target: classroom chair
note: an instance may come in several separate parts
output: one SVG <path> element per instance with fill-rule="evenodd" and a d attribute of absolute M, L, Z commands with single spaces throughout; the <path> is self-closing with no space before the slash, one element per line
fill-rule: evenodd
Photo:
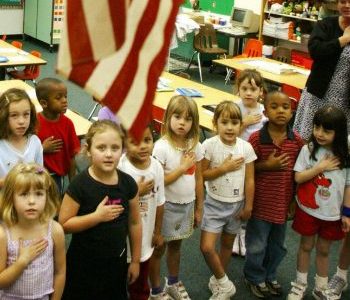
<path fill-rule="evenodd" d="M 17 40 L 13 41 L 12 40 L 11 45 L 12 45 L 17 48 L 22 49 L 23 45 L 23 43 L 19 41 L 15 41 Z"/>
<path fill-rule="evenodd" d="M 7 36 L 6 34 L 3 34 L 1 39 L 4 41 L 6 40 Z"/>
<path fill-rule="evenodd" d="M 201 54 L 213 54 L 218 57 L 222 54 L 226 59 L 227 50 L 223 49 L 219 47 L 217 42 L 216 33 L 212 24 L 205 24 L 200 26 L 199 33 L 194 36 L 193 45 L 195 51 L 194 52 L 188 65 L 186 70 L 188 71 L 192 63 L 195 54 L 197 54 L 197 60 L 199 71 L 200 81 L 203 82 L 202 76 L 201 61 Z"/>
<path fill-rule="evenodd" d="M 257 39 L 249 39 L 246 44 L 243 50 L 242 54 L 238 55 L 232 58 L 236 58 L 255 57 L 261 57 L 262 55 L 262 48 L 263 44 L 262 41 L 261 41 Z M 225 80 L 225 84 L 227 84 L 230 79 L 233 72 L 233 70 L 231 69 L 229 69 L 226 76 Z"/>
<path fill-rule="evenodd" d="M 39 77 L 40 73 L 40 66 L 38 65 L 28 65 L 22 70 L 16 70 L 8 72 L 7 74 L 14 79 L 19 79 L 24 81 L 29 80 L 36 84 L 36 79 Z M 42 54 L 38 51 L 33 50 L 29 53 L 32 55 L 40 58 Z"/>

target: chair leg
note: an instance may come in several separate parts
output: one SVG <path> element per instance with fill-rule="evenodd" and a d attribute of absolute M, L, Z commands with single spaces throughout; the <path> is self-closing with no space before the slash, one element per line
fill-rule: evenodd
<path fill-rule="evenodd" d="M 203 82 L 202 75 L 201 65 L 200 56 L 200 52 L 198 52 L 197 55 L 197 59 L 199 70 L 200 77 L 200 81 Z"/>
<path fill-rule="evenodd" d="M 233 72 L 233 70 L 232 69 L 228 69 L 227 67 L 227 74 L 225 78 L 225 85 L 227 85 L 227 84 L 230 80 L 231 76 Z"/>
<path fill-rule="evenodd" d="M 188 71 L 193 61 L 194 56 L 197 52 L 196 50 L 192 55 L 189 63 L 186 69 L 186 73 Z"/>

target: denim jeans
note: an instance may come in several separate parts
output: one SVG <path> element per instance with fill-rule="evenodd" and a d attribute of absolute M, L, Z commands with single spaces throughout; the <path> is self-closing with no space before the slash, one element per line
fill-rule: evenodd
<path fill-rule="evenodd" d="M 246 258 L 244 268 L 244 275 L 247 280 L 256 285 L 268 281 L 272 281 L 276 280 L 276 272 L 277 268 L 286 254 L 287 252 L 285 245 L 286 223 L 282 224 L 277 224 L 257 219 L 253 217 L 247 222 L 246 235 Z"/>

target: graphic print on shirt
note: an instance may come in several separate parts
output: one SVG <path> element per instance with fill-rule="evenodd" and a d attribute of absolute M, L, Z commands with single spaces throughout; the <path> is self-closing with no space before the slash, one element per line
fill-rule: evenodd
<path fill-rule="evenodd" d="M 331 179 L 325 177 L 324 173 L 320 173 L 319 175 L 315 177 L 310 180 L 299 185 L 297 191 L 297 195 L 300 202 L 303 206 L 313 209 L 317 209 L 320 207 L 320 203 L 318 203 L 317 199 L 328 201 L 331 195 L 330 190 L 332 183 Z M 317 194 L 319 197 L 315 198 Z"/>

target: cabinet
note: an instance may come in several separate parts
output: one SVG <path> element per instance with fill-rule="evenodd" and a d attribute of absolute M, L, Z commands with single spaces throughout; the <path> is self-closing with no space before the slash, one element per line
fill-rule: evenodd
<path fill-rule="evenodd" d="M 50 45 L 50 51 L 54 45 L 59 43 L 60 39 L 60 35 L 63 24 L 63 18 L 64 4 L 63 0 L 25 0 L 24 9 L 24 28 L 23 30 L 24 34 L 32 37 L 37 39 Z"/>
<path fill-rule="evenodd" d="M 276 1 L 262 0 L 262 7 L 260 23 L 259 39 L 263 41 L 266 44 L 276 46 L 281 44 L 286 47 L 307 51 L 308 36 L 311 32 L 315 24 L 321 15 L 327 16 L 336 14 L 336 0 L 331 0 L 317 1 L 313 0 L 305 1 L 291 0 L 285 2 L 293 3 L 297 3 L 300 5 L 297 10 L 293 10 L 291 14 L 287 12 L 275 12 L 270 9 L 271 2 L 283 2 L 281 1 Z M 300 11 L 300 7 L 303 8 L 303 4 L 307 2 L 310 8 L 316 4 L 318 15 L 316 15 L 315 11 L 310 14 L 303 13 L 304 9 Z M 276 25 L 274 21 L 280 22 Z"/>

